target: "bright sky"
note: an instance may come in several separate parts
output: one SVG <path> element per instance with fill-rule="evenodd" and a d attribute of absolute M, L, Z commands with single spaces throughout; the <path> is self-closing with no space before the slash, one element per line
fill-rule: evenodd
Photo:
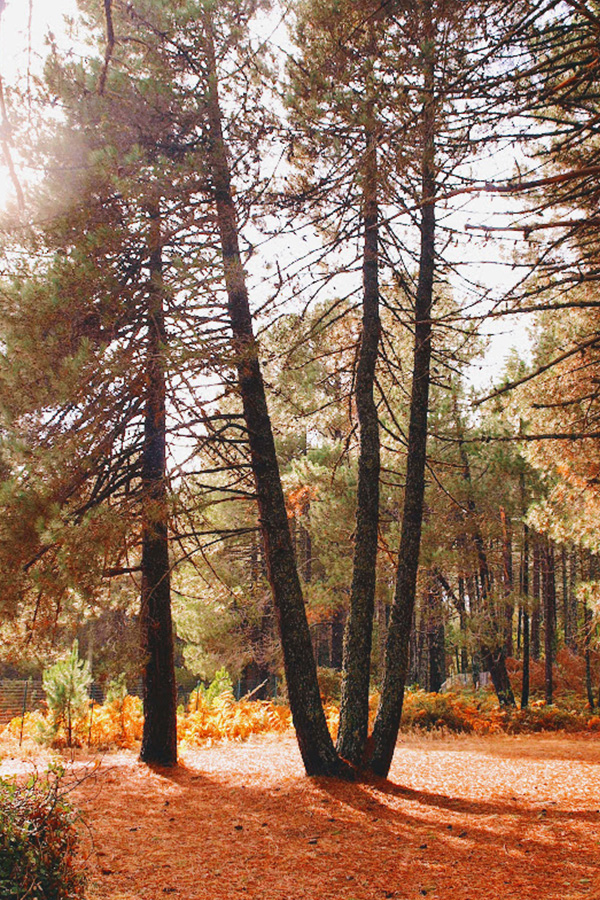
<path fill-rule="evenodd" d="M 49 30 L 58 36 L 64 31 L 64 16 L 73 15 L 76 10 L 76 0 L 0 0 L 0 75 L 5 83 L 11 81 L 19 73 L 26 73 L 29 67 L 32 72 L 38 70 L 45 54 L 46 38 Z M 0 208 L 14 197 L 14 191 L 3 158 L 0 162 Z"/>
<path fill-rule="evenodd" d="M 34 73 L 39 70 L 46 52 L 46 40 L 49 31 L 53 32 L 61 44 L 65 39 L 64 17 L 76 14 L 78 0 L 0 0 L 0 75 L 5 83 L 11 82 L 19 72 L 24 75 L 29 69 Z M 493 335 L 492 347 L 481 365 L 473 367 L 472 378 L 474 383 L 484 384 L 496 373 L 511 346 L 517 345 L 523 350 L 527 347 L 528 341 L 523 322 L 516 330 L 514 321 L 497 322 L 489 329 Z M 509 273 L 492 264 L 489 275 L 485 277 L 483 259 L 495 255 L 486 251 L 482 258 L 473 248 L 474 274 L 485 281 L 500 283 L 511 280 Z M 13 199 L 15 192 L 3 158 L 0 153 L 0 209 Z M 488 197 L 482 201 L 469 204 L 470 209 L 466 212 L 465 221 L 485 221 L 490 202 Z M 504 172 L 493 171 L 489 177 L 510 177 L 510 160 L 508 168 Z"/>

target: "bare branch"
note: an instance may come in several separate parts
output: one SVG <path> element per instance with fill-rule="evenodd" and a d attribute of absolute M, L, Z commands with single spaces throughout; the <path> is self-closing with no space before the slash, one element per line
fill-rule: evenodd
<path fill-rule="evenodd" d="M 107 41 L 104 64 L 100 76 L 98 86 L 98 93 L 101 97 L 104 92 L 108 70 L 114 49 L 115 43 L 115 39 L 112 15 L 112 0 L 104 0 L 104 5 L 106 21 L 106 33 Z"/>

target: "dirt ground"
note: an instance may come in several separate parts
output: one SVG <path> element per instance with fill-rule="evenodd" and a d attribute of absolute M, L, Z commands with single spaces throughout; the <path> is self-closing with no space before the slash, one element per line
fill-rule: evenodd
<path fill-rule="evenodd" d="M 168 895 L 185 900 L 418 900 L 498 900 L 600 898 L 600 739 L 591 737 L 534 735 L 514 737 L 403 738 L 398 747 L 389 779 L 356 784 L 304 777 L 294 737 L 256 738 L 244 744 L 221 744 L 184 753 L 177 770 L 151 769 L 139 763 L 133 752 L 114 752 L 101 757 L 75 756 L 69 767 L 71 779 L 86 778 L 73 788 L 71 799 L 82 811 L 91 829 L 89 900 L 155 900 Z M 3 757 L 0 774 L 25 771 L 41 761 Z"/>

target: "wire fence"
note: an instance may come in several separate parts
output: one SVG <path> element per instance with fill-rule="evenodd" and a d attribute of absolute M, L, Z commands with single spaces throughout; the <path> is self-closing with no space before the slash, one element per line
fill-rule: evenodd
<path fill-rule="evenodd" d="M 22 715 L 28 711 L 45 708 L 45 695 L 42 685 L 41 679 L 18 680 L 12 679 L 8 680 L 0 680 L 0 726 L 4 726 L 14 718 Z"/>
<path fill-rule="evenodd" d="M 36 710 L 46 710 L 45 692 L 40 678 L 25 679 L 8 679 L 0 680 L 0 728 L 6 725 L 14 718 L 23 716 L 25 712 Z M 103 686 L 95 681 L 89 685 L 88 692 L 90 699 L 96 704 L 103 704 L 105 697 L 105 692 Z M 129 692 L 141 696 L 141 685 L 137 685 Z"/>

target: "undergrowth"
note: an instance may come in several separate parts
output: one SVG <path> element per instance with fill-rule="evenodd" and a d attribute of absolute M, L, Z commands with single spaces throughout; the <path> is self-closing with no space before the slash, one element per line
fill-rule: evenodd
<path fill-rule="evenodd" d="M 580 732 L 600 731 L 600 717 L 592 713 L 577 697 L 567 694 L 554 706 L 536 700 L 526 709 L 500 709 L 490 691 L 436 694 L 418 690 L 408 690 L 405 695 L 401 728 L 403 732 L 428 732 L 473 734 L 526 733 L 550 731 Z M 198 690 L 193 692 L 186 708 L 180 707 L 178 718 L 178 738 L 184 745 L 197 746 L 222 740 L 244 741 L 254 735 L 283 733 L 292 728 L 291 712 L 287 706 L 268 700 L 235 700 L 230 686 L 224 685 L 220 693 Z M 122 693 L 112 693 L 103 706 L 95 705 L 71 723 L 71 741 L 75 746 L 99 749 L 122 748 L 135 749 L 142 737 L 143 713 L 141 699 Z M 48 715 L 39 711 L 26 713 L 23 724 L 23 736 L 47 744 L 49 732 L 53 734 L 52 746 L 62 748 L 68 745 L 68 735 L 62 726 L 55 733 L 48 729 Z M 336 739 L 339 719 L 339 707 L 335 701 L 326 700 L 325 713 L 330 732 Z M 21 733 L 21 716 L 7 725 L 2 736 L 16 741 Z M 373 695 L 370 704 L 370 722 L 372 726 L 377 706 L 377 695 Z"/>
<path fill-rule="evenodd" d="M 54 770 L 43 776 L 31 776 L 24 785 L 10 780 L 0 779 L 0 897 L 4 900 L 75 900 L 84 896 L 85 877 L 76 857 L 78 838 L 75 814 L 64 798 L 61 783 L 62 771 Z"/>

